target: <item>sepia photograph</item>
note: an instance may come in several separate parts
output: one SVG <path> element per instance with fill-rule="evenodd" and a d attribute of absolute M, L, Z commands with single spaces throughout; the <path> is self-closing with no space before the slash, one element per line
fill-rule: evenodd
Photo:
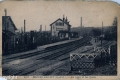
<path fill-rule="evenodd" d="M 118 38 L 117 34 L 118 30 L 118 4 L 111 2 L 86 2 L 72 1 L 68 2 L 64 1 L 33 1 L 35 2 L 29 1 L 5 1 L 0 4 L 2 7 L 0 8 L 1 14 L 0 12 L 2 23 L 2 75 L 5 76 L 13 75 L 16 76 L 40 76 L 38 75 L 45 76 L 78 76 L 76 75 L 85 76 L 118 76 L 118 58 L 117 54 L 118 52 L 117 48 L 118 44 Z"/>

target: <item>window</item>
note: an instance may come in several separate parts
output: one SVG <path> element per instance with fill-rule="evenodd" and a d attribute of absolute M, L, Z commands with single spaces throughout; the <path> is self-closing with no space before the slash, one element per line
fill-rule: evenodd
<path fill-rule="evenodd" d="M 55 28 L 53 24 L 53 30 Z"/>
<path fill-rule="evenodd" d="M 58 26 L 59 25 L 56 21 L 56 26 Z"/>
<path fill-rule="evenodd" d="M 63 23 L 59 22 L 59 26 L 63 26 Z"/>
<path fill-rule="evenodd" d="M 63 26 L 63 23 L 61 22 L 56 22 L 56 26 Z"/>
<path fill-rule="evenodd" d="M 56 28 L 56 31 L 60 31 L 64 29 L 62 28 Z"/>

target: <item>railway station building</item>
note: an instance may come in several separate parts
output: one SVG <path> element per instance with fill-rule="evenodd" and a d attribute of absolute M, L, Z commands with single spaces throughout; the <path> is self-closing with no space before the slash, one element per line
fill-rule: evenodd
<path fill-rule="evenodd" d="M 71 30 L 71 25 L 70 25 L 68 20 L 66 16 L 66 20 L 63 15 L 63 19 L 60 19 L 60 18 L 55 21 L 54 22 L 50 24 L 51 30 L 51 34 L 52 36 L 56 36 L 62 39 L 63 38 L 69 38 L 70 28 Z"/>

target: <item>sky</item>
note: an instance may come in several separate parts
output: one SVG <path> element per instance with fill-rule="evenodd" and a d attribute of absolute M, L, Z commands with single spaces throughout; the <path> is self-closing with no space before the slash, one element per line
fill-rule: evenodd
<path fill-rule="evenodd" d="M 18 29 L 22 29 L 20 28 L 24 26 L 24 18 L 26 21 L 26 30 L 28 31 L 32 30 L 36 30 L 38 31 L 40 27 L 40 25 L 42 25 L 42 29 L 45 30 L 45 25 L 48 31 L 49 29 L 50 31 L 50 24 L 59 18 L 63 19 L 63 14 L 66 17 L 72 26 L 73 27 L 77 27 L 81 25 L 80 20 L 81 16 L 82 18 L 82 25 L 85 27 L 101 27 L 102 25 L 102 20 L 104 24 L 104 26 L 111 26 L 114 19 L 117 15 L 117 8 L 115 3 L 109 3 L 111 4 L 105 3 L 104 4 L 102 3 L 97 4 L 91 3 L 84 3 L 72 2 L 72 1 L 68 3 L 69 2 L 61 2 L 57 1 L 51 2 L 32 2 L 31 1 L 27 2 L 15 2 L 17 1 L 12 2 L 8 1 L 9 2 L 3 2 L 0 6 L 0 17 L 4 16 L 5 15 L 4 10 L 6 7 L 7 11 L 7 15 L 11 17 L 17 28 Z M 111 6 L 112 5 L 114 6 Z"/>
<path fill-rule="evenodd" d="M 120 4 L 120 0 L 110 0 L 116 2 Z M 2 0 L 0 0 L 0 1 L 4 1 Z"/>
<path fill-rule="evenodd" d="M 116 2 L 120 4 L 120 0 L 110 0 Z M 0 1 L 4 1 L 2 0 L 0 0 Z"/>
<path fill-rule="evenodd" d="M 120 0 L 110 0 L 116 2 L 120 4 Z"/>

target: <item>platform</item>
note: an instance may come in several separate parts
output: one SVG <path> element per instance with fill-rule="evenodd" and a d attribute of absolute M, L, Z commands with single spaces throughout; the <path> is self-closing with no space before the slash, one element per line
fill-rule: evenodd
<path fill-rule="evenodd" d="M 79 37 L 81 38 L 78 38 L 67 40 L 54 43 L 41 46 L 39 46 L 37 47 L 38 51 L 40 49 L 45 49 L 45 48 L 54 46 L 63 44 L 75 41 L 81 39 L 83 37 Z"/>
<path fill-rule="evenodd" d="M 82 37 L 78 38 L 74 38 L 72 39 L 59 42 L 48 44 L 42 46 L 38 46 L 37 49 L 27 51 L 13 54 L 8 55 L 4 56 L 4 58 L 2 59 L 4 59 L 8 58 L 22 55 L 29 54 L 41 51 L 45 49 L 46 48 L 55 46 L 67 43 L 71 42 L 82 39 Z"/>

